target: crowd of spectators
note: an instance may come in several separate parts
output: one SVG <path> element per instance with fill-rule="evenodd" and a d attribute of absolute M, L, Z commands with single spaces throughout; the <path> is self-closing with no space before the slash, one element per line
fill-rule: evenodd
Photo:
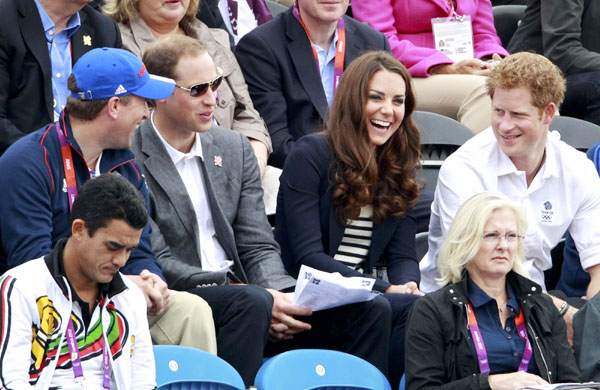
<path fill-rule="evenodd" d="M 150 344 L 184 345 L 216 354 L 231 364 L 249 387 L 265 357 L 296 348 L 329 348 L 357 355 L 377 367 L 397 389 L 404 374 L 407 388 L 499 389 L 597 379 L 600 373 L 593 328 L 600 322 L 600 205 L 599 146 L 590 147 L 588 158 L 549 131 L 555 115 L 573 116 L 600 125 L 600 41 L 594 33 L 600 10 L 594 1 L 372 0 L 349 0 L 279 0 L 289 8 L 273 17 L 265 0 L 0 0 L 0 255 L 0 381 L 0 388 L 77 388 L 85 378 L 87 387 L 152 389 L 155 385 Z M 375 299 L 314 312 L 290 300 L 301 265 L 344 275 L 374 278 Z M 464 124 L 476 134 L 443 162 L 434 192 L 420 188 L 421 133 L 412 116 L 416 110 L 438 113 Z M 527 9 L 509 45 L 503 47 L 494 25 L 493 7 L 517 3 Z M 551 251 L 567 235 L 563 278 L 555 291 L 547 291 L 543 273 L 554 266 Z M 422 260 L 416 257 L 415 235 L 428 230 L 428 252 Z M 273 229 L 266 213 L 275 208 Z M 279 195 L 270 205 L 266 193 Z"/>

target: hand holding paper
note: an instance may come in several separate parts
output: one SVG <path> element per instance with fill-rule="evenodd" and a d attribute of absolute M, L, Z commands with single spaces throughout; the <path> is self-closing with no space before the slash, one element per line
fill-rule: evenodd
<path fill-rule="evenodd" d="M 371 300 L 379 294 L 372 291 L 376 279 L 364 277 L 345 277 L 338 273 L 330 273 L 322 271 L 303 265 L 300 270 L 293 299 L 293 304 L 299 306 L 310 308 L 314 311 L 323 310 L 347 304 Z"/>

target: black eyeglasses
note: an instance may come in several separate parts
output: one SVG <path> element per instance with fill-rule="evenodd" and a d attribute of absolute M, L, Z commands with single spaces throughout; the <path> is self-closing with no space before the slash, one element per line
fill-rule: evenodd
<path fill-rule="evenodd" d="M 191 97 L 196 97 L 204 95 L 207 91 L 210 86 L 212 91 L 216 91 L 223 80 L 223 76 L 221 75 L 211 81 L 197 84 L 193 85 L 189 88 L 184 87 L 176 84 L 176 87 L 189 92 Z"/>

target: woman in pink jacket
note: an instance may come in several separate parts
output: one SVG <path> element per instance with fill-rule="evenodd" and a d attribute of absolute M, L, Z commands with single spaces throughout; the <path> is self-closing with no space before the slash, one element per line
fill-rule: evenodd
<path fill-rule="evenodd" d="M 352 8 L 355 19 L 366 22 L 387 36 L 394 56 L 406 66 L 412 75 L 417 98 L 417 109 L 434 112 L 454 118 L 477 133 L 490 125 L 491 103 L 485 89 L 485 80 L 493 64 L 488 59 L 499 60 L 501 56 L 507 56 L 508 52 L 502 47 L 494 27 L 491 0 L 352 0 Z M 433 17 L 443 20 L 452 16 L 460 17 L 469 16 L 471 21 L 473 58 L 465 59 L 455 62 L 441 50 L 437 50 L 432 25 Z M 438 36 L 438 47 L 444 44 Z"/>

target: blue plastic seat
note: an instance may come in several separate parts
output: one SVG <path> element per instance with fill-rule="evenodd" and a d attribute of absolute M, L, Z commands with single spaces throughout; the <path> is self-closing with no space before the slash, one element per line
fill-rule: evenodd
<path fill-rule="evenodd" d="M 157 387 L 161 390 L 245 390 L 245 386 L 239 373 L 228 363 L 217 356 L 204 351 L 188 347 L 165 345 L 154 345 L 153 349 L 155 358 Z"/>
<path fill-rule="evenodd" d="M 386 378 L 376 367 L 362 359 L 346 353 L 331 350 L 309 349 L 301 349 L 282 353 L 266 361 L 259 370 L 255 379 L 255 386 L 260 390 L 390 390 L 391 386 Z"/>

